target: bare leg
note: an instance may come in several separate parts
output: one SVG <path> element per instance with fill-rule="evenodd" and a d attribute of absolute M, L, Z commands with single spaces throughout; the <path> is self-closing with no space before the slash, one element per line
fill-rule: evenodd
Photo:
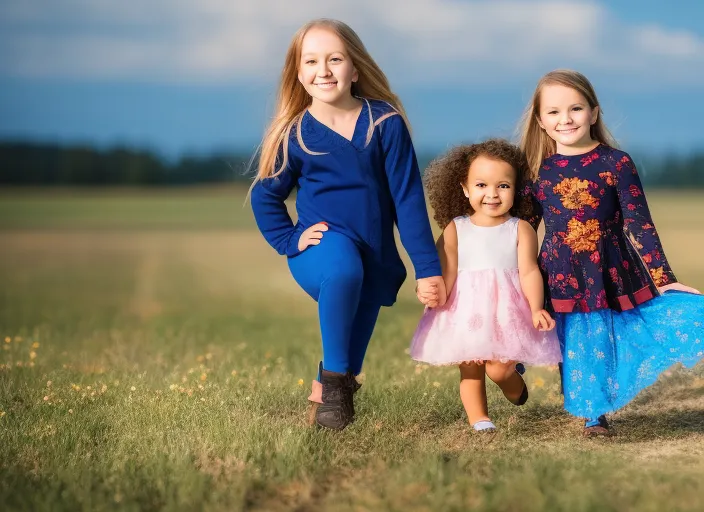
<path fill-rule="evenodd" d="M 468 418 L 470 425 L 473 425 L 479 421 L 485 420 L 489 420 L 486 392 L 485 373 L 485 368 L 483 364 L 471 363 L 464 363 L 459 366 L 460 372 L 460 396 Z"/>
<path fill-rule="evenodd" d="M 508 400 L 515 404 L 520 405 L 521 398 L 524 393 L 525 383 L 521 375 L 515 369 L 516 361 L 504 363 L 497 361 L 488 361 L 485 363 L 486 369 L 486 375 L 498 385 Z"/>

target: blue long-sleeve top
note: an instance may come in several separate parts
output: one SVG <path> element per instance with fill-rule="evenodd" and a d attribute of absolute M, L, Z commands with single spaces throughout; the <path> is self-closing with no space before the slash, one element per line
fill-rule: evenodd
<path fill-rule="evenodd" d="M 252 191 L 251 201 L 256 223 L 268 243 L 282 255 L 294 258 L 298 253 L 298 241 L 303 231 L 315 223 L 326 222 L 330 230 L 340 232 L 354 241 L 362 253 L 366 273 L 374 277 L 373 293 L 383 306 L 395 303 L 398 291 L 406 276 L 405 268 L 399 256 L 394 236 L 394 223 L 398 226 L 401 241 L 411 260 L 417 279 L 441 275 L 441 269 L 430 226 L 417 160 L 409 132 L 402 117 L 385 101 L 363 100 L 363 105 L 350 141 L 317 120 L 307 111 L 302 118 L 300 126 L 301 139 L 307 151 L 300 145 L 294 128 L 288 141 L 288 165 L 280 175 L 257 182 Z M 296 204 L 298 219 L 294 226 L 284 203 L 295 187 L 297 191 Z M 367 142 L 370 124 L 373 128 L 371 139 Z"/>

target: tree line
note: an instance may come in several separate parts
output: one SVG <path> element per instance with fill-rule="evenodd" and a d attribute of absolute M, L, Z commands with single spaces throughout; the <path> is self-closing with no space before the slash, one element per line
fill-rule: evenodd
<path fill-rule="evenodd" d="M 149 151 L 130 148 L 100 149 L 88 146 L 80 146 L 10 142 L 0 142 L 0 185 L 67 186 L 93 186 L 110 185 L 147 186 L 186 185 L 251 181 L 251 173 L 247 172 L 252 155 L 244 153 L 214 154 L 203 156 L 185 156 L 175 161 L 169 161 Z M 633 154 L 643 181 L 646 185 L 668 188 L 704 188 L 704 150 L 688 155 L 674 155 L 638 158 Z M 419 153 L 419 165 L 423 170 L 436 155 L 428 153 Z"/>

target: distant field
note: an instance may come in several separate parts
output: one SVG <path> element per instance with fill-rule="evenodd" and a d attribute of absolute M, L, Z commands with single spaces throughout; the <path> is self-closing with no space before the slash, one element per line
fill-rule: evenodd
<path fill-rule="evenodd" d="M 558 376 L 554 369 L 528 369 L 531 400 L 524 408 L 509 407 L 496 388 L 490 387 L 490 407 L 501 432 L 490 442 L 468 429 L 457 391 L 457 370 L 417 365 L 404 353 L 421 312 L 409 280 L 396 306 L 383 311 L 369 353 L 358 398 L 359 420 L 342 433 L 322 432 L 304 425 L 307 390 L 321 352 L 315 306 L 295 285 L 284 262 L 258 235 L 242 187 L 143 191 L 2 190 L 0 198 L 0 510 L 261 510 L 338 511 L 386 510 L 625 511 L 702 510 L 704 506 L 704 367 L 691 372 L 673 371 L 612 419 L 620 436 L 603 442 L 580 439 L 580 422 L 562 411 Z M 703 194 L 649 193 L 652 210 L 669 258 L 681 281 L 704 289 Z"/>

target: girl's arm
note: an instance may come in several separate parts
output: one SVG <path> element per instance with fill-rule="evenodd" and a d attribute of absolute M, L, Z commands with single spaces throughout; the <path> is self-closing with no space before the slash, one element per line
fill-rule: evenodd
<path fill-rule="evenodd" d="M 256 183 L 251 192 L 251 204 L 257 226 L 268 243 L 282 255 L 293 256 L 299 253 L 298 242 L 301 235 L 304 230 L 300 224 L 294 225 L 284 202 L 289 196 L 297 182 L 299 173 L 293 168 L 290 154 L 289 156 L 289 164 L 285 170 L 275 178 L 267 178 Z"/>
<path fill-rule="evenodd" d="M 615 182 L 620 206 L 624 221 L 625 235 L 650 274 L 655 285 L 659 287 L 678 282 L 667 260 L 653 222 L 638 173 L 635 165 L 628 154 L 623 153 L 621 159 L 615 163 Z"/>
<path fill-rule="evenodd" d="M 380 123 L 380 135 L 385 158 L 385 170 L 396 213 L 396 221 L 402 243 L 414 266 L 417 280 L 441 275 L 441 268 L 430 225 L 422 183 L 415 152 L 410 135 L 403 119 L 400 115 L 392 115 Z"/>
<path fill-rule="evenodd" d="M 518 226 L 518 260 L 519 276 L 522 290 L 529 304 L 533 317 L 533 323 L 536 328 L 550 330 L 555 326 L 555 322 L 544 308 L 544 282 L 537 263 L 538 245 L 537 233 L 527 221 L 520 220 Z"/>
<path fill-rule="evenodd" d="M 452 288 L 456 281 L 458 270 L 458 255 L 457 230 L 453 220 L 445 229 L 436 242 L 436 248 L 441 266 L 442 270 L 442 277 L 438 278 L 443 285 L 445 296 L 449 298 Z M 442 293 L 436 285 L 426 286 L 421 286 L 422 281 L 419 281 L 419 285 L 416 290 L 417 297 L 422 304 L 431 307 L 443 306 L 447 300 L 439 301 L 439 295 Z"/>
<path fill-rule="evenodd" d="M 454 221 L 451 221 L 437 241 L 436 245 L 440 260 L 442 271 L 442 275 L 445 285 L 448 298 L 456 281 L 458 272 L 458 239 L 456 226 Z"/>

